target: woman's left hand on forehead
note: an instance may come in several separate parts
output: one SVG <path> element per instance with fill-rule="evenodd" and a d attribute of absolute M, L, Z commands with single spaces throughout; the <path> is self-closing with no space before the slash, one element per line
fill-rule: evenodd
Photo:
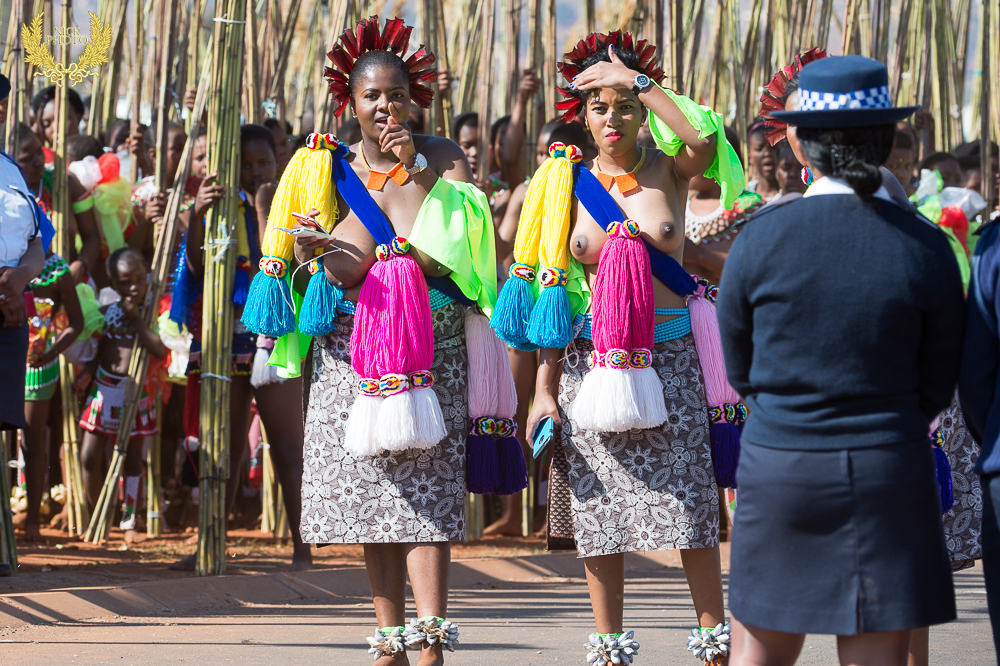
<path fill-rule="evenodd" d="M 394 105 L 389 104 L 390 118 L 388 123 L 381 133 L 380 138 L 380 144 L 382 152 L 392 150 L 401 163 L 408 166 L 412 165 L 415 158 L 416 153 L 412 138 L 412 134 L 409 127 L 404 121 Z"/>
<path fill-rule="evenodd" d="M 584 90 L 605 88 L 626 89 L 631 90 L 637 72 L 630 69 L 623 63 L 614 52 L 613 48 L 609 46 L 608 52 L 612 62 L 598 62 L 580 73 L 570 84 L 571 89 Z"/>

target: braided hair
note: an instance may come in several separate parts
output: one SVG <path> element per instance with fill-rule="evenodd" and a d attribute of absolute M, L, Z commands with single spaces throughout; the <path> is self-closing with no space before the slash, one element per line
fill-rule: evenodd
<path fill-rule="evenodd" d="M 879 168 L 888 158 L 893 146 L 895 135 L 895 124 L 885 124 L 863 127 L 841 128 L 810 128 L 802 126 L 797 127 L 797 136 L 804 154 L 811 164 L 825 175 L 845 180 L 860 198 L 870 199 L 882 184 L 882 176 Z"/>

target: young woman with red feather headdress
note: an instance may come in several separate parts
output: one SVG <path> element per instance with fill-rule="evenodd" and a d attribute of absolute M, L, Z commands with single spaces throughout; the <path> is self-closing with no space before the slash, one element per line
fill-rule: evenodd
<path fill-rule="evenodd" d="M 556 143 L 530 183 L 518 227 L 510 278 L 503 287 L 491 322 L 500 337 L 518 349 L 540 349 L 534 402 L 527 424 L 528 437 L 546 418 L 561 426 L 549 474 L 549 542 L 574 543 L 585 564 L 597 633 L 590 635 L 588 664 L 631 663 L 639 646 L 631 632 L 623 633 L 624 552 L 680 548 L 699 619 L 688 648 L 707 663 L 724 659 L 728 649 L 718 546 L 719 514 L 718 485 L 731 485 L 743 410 L 737 394 L 725 390 L 710 288 L 683 271 L 684 205 L 689 179 L 702 173 L 719 181 L 728 207 L 743 188 L 742 169 L 723 132 L 720 116 L 657 84 L 663 73 L 654 63 L 655 47 L 620 31 L 590 35 L 566 55 L 559 68 L 569 83 L 558 106 L 567 121 L 581 114 L 600 152 L 592 162 L 584 164 L 580 148 Z M 647 117 L 658 149 L 640 148 L 637 136 Z M 710 447 L 709 430 L 719 445 Z"/>
<path fill-rule="evenodd" d="M 504 346 L 491 333 L 486 317 L 496 300 L 494 232 L 487 197 L 473 185 L 473 175 L 460 146 L 445 138 L 414 135 L 407 124 L 411 101 L 425 108 L 431 103 L 434 57 L 421 47 L 407 57 L 411 28 L 398 18 L 381 23 L 373 16 L 344 33 L 328 54 L 333 66 L 325 70 L 338 116 L 349 104 L 360 125 L 362 140 L 348 147 L 332 135 L 313 134 L 289 162 L 274 197 L 262 250 L 261 270 L 253 282 L 242 319 L 249 329 L 278 339 L 269 363 L 292 375 L 305 359 L 306 402 L 301 527 L 304 541 L 317 544 L 362 543 L 379 626 L 368 640 L 377 666 L 407 665 L 406 648 L 419 649 L 421 666 L 440 665 L 457 640 L 457 627 L 447 618 L 449 542 L 465 538 L 465 492 L 517 492 L 527 484 L 524 456 L 511 430 L 516 401 Z M 417 619 L 404 618 L 407 573 L 414 593 Z M 312 274 L 303 295 L 293 286 L 305 267 Z M 313 336 L 304 346 L 299 334 Z"/>

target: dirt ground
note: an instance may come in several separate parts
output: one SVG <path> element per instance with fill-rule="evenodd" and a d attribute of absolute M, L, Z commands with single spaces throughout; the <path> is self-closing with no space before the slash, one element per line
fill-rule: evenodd
<path fill-rule="evenodd" d="M 84 542 L 58 530 L 42 528 L 42 542 L 26 542 L 19 536 L 18 549 L 19 567 L 18 574 L 8 578 L 0 578 L 0 593 L 39 591 L 64 587 L 93 586 L 188 576 L 192 575 L 169 570 L 168 565 L 194 552 L 196 536 L 194 532 L 168 534 L 154 538 L 145 538 L 139 543 L 125 544 L 122 531 L 113 527 L 106 544 L 98 545 Z M 289 540 L 284 543 L 257 530 L 229 530 L 227 574 L 286 572 L 291 561 L 292 548 Z M 483 540 L 452 544 L 452 558 L 457 559 L 512 557 L 539 554 L 545 551 L 544 539 L 532 537 L 488 537 Z M 359 545 L 332 545 L 314 551 L 313 560 L 315 568 L 329 568 L 363 564 L 363 548 Z M 49 574 L 44 576 L 21 574 Z"/>

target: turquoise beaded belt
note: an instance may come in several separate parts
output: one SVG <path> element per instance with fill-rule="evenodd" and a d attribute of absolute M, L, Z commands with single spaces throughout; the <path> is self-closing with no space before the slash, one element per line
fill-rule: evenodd
<path fill-rule="evenodd" d="M 689 312 L 687 308 L 656 308 L 655 314 L 661 316 L 675 316 L 675 318 L 655 325 L 654 334 L 654 343 L 660 343 L 681 338 L 691 333 L 691 325 Z M 589 313 L 578 314 L 574 322 L 574 337 L 582 337 L 588 339 L 592 339 L 591 323 L 593 314 Z"/>
<path fill-rule="evenodd" d="M 432 310 L 438 310 L 454 302 L 454 300 L 436 289 L 429 289 L 430 306 Z M 338 303 L 337 309 L 339 313 L 354 315 L 357 303 L 343 299 Z"/>

